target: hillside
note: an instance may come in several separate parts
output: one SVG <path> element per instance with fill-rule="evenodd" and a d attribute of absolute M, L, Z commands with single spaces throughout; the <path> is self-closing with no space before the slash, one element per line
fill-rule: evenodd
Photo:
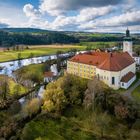
<path fill-rule="evenodd" d="M 0 31 L 0 46 L 3 47 L 10 47 L 14 45 L 20 44 L 31 45 L 40 45 L 57 44 L 55 43 L 63 44 L 67 44 L 83 42 L 122 42 L 123 40 L 124 34 L 120 33 L 100 33 L 84 32 L 58 31 L 51 31 L 39 29 L 31 28 L 2 28 Z M 132 34 L 133 40 L 135 44 L 138 44 L 140 41 L 140 35 L 138 34 Z"/>
<path fill-rule="evenodd" d="M 36 28 L 2 28 L 1 30 L 3 31 L 6 31 L 6 32 L 14 32 L 14 33 L 46 33 L 49 32 L 48 30 L 36 29 Z M 51 31 L 50 32 L 51 32 Z"/>
<path fill-rule="evenodd" d="M 64 44 L 79 43 L 79 40 L 76 38 L 72 36 L 64 34 L 59 32 L 45 31 L 38 29 L 20 28 L 5 28 L 0 30 L 0 46 L 3 47 L 10 47 L 14 45 L 22 44 L 29 45 L 40 45 L 57 44 L 55 43 Z"/>

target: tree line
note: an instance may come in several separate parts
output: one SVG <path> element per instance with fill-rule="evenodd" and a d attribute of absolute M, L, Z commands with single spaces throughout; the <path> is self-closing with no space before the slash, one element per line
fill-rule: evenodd
<path fill-rule="evenodd" d="M 79 41 L 78 39 L 72 36 L 66 35 L 62 33 L 56 32 L 47 32 L 42 34 L 40 33 L 36 34 L 30 33 L 14 33 L 2 31 L 0 31 L 0 46 L 3 47 L 10 47 L 10 46 L 22 44 L 27 45 L 39 45 L 60 43 L 63 44 L 78 43 Z"/>

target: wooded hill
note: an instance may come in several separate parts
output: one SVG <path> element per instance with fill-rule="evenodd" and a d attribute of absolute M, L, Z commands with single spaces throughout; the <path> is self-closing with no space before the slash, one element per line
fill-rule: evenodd
<path fill-rule="evenodd" d="M 3 47 L 9 47 L 15 45 L 21 44 L 30 45 L 38 45 L 53 44 L 57 43 L 64 44 L 79 43 L 79 40 L 76 38 L 72 36 L 64 34 L 60 32 L 47 31 L 38 29 L 28 29 L 20 28 L 22 29 L 17 28 L 13 28 L 13 29 L 8 28 L 6 29 L 1 29 L 0 32 L 0 46 Z"/>
<path fill-rule="evenodd" d="M 31 28 L 2 28 L 0 31 L 0 46 L 5 47 L 9 47 L 13 45 L 23 44 L 28 45 L 42 45 L 59 43 L 60 44 L 66 44 L 84 42 L 122 42 L 125 35 L 126 34 L 118 33 L 100 33 L 82 32 L 63 31 L 51 31 L 39 29 Z M 138 34 L 132 34 L 133 39 L 138 45 L 140 42 L 140 35 Z"/>

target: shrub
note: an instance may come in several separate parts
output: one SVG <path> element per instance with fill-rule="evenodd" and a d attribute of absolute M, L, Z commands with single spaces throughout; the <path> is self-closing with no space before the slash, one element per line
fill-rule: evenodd
<path fill-rule="evenodd" d="M 40 109 L 41 105 L 41 101 L 39 99 L 35 98 L 31 100 L 32 101 L 27 102 L 25 106 L 23 107 L 22 111 L 25 116 L 33 117 L 32 116 L 32 115 L 37 113 Z"/>

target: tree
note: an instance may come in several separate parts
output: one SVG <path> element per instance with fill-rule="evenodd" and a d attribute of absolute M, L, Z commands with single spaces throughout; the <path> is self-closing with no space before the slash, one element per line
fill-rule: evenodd
<path fill-rule="evenodd" d="M 62 59 L 61 58 L 57 58 L 56 62 L 57 64 L 57 71 L 60 72 L 61 68 Z"/>
<path fill-rule="evenodd" d="M 126 107 L 121 103 L 115 106 L 115 113 L 116 117 L 121 118 L 119 119 L 124 119 L 128 117 L 128 115 L 129 111 L 128 111 L 127 107 Z"/>
<path fill-rule="evenodd" d="M 17 83 L 14 87 L 14 95 L 16 98 L 17 94 L 18 96 L 21 91 L 21 86 L 18 84 Z"/>
<path fill-rule="evenodd" d="M 92 49 L 92 47 L 91 46 L 87 46 L 86 49 L 87 51 L 91 51 Z"/>
<path fill-rule="evenodd" d="M 58 113 L 62 113 L 60 112 L 64 109 L 66 102 L 66 98 L 64 94 L 64 92 L 60 85 L 61 85 L 61 84 L 57 82 L 52 82 L 54 83 L 51 83 L 47 86 L 46 91 L 44 95 L 44 102 L 43 109 L 49 111 L 49 112 L 52 111 L 56 111 Z M 60 79 L 59 81 L 61 82 Z"/>
<path fill-rule="evenodd" d="M 7 99 L 7 95 L 10 93 L 9 82 L 7 77 L 5 76 L 4 75 L 3 80 L 0 81 L 0 94 L 1 94 L 3 99 L 6 100 Z"/>
<path fill-rule="evenodd" d="M 31 61 L 31 63 L 33 63 L 33 59 L 34 55 L 33 53 L 30 53 L 29 57 Z"/>
<path fill-rule="evenodd" d="M 25 116 L 33 117 L 31 116 L 34 114 L 35 114 L 40 110 L 41 106 L 41 101 L 39 99 L 35 98 L 31 100 L 32 101 L 27 102 L 25 106 L 23 107 L 22 112 Z"/>
<path fill-rule="evenodd" d="M 18 65 L 20 68 L 21 64 L 21 53 L 18 53 Z"/>
<path fill-rule="evenodd" d="M 21 103 L 20 105 L 19 101 L 14 101 L 11 105 L 9 109 L 10 114 L 14 115 L 20 112 L 21 108 Z"/>
<path fill-rule="evenodd" d="M 89 81 L 87 87 L 88 85 L 88 89 L 85 91 L 84 106 L 87 108 L 93 107 L 94 109 L 95 105 L 95 97 L 97 94 L 101 94 L 104 90 L 103 91 L 104 87 L 104 84 L 95 77 L 93 80 Z"/>
<path fill-rule="evenodd" d="M 61 113 L 66 106 L 69 105 L 82 105 L 84 96 L 84 92 L 87 86 L 87 80 L 71 75 L 67 74 L 60 78 L 56 81 L 47 85 L 46 91 L 44 95 L 44 109 L 50 111 L 55 111 Z"/>
<path fill-rule="evenodd" d="M 128 139 L 126 140 L 139 140 L 140 139 L 140 135 L 139 131 L 135 130 L 132 129 L 129 134 L 128 137 Z"/>
<path fill-rule="evenodd" d="M 86 90 L 87 86 L 87 80 L 76 76 L 70 74 L 66 74 L 62 79 L 62 82 L 63 80 L 61 87 L 62 85 L 62 89 L 64 89 L 64 92 L 68 102 L 68 104 L 73 105 L 81 105 L 83 103 L 84 95 L 84 91 Z"/>
<path fill-rule="evenodd" d="M 76 54 L 77 50 L 78 49 L 73 49 L 75 48 L 69 50 L 69 52 L 70 56 L 74 56 Z"/>
<path fill-rule="evenodd" d="M 44 67 L 43 71 L 45 72 L 50 71 L 51 64 L 51 60 L 46 61 L 44 64 L 44 66 L 43 69 Z"/>
<path fill-rule="evenodd" d="M 105 137 L 104 136 L 104 132 L 107 128 L 108 129 L 109 124 L 110 120 L 110 119 L 107 114 L 108 113 L 103 113 L 105 114 L 98 115 L 96 118 L 96 122 L 99 127 L 100 127 L 100 130 L 101 138 Z"/>
<path fill-rule="evenodd" d="M 62 56 L 60 55 L 64 52 L 58 50 L 56 53 L 56 57 L 59 58 Z"/>

